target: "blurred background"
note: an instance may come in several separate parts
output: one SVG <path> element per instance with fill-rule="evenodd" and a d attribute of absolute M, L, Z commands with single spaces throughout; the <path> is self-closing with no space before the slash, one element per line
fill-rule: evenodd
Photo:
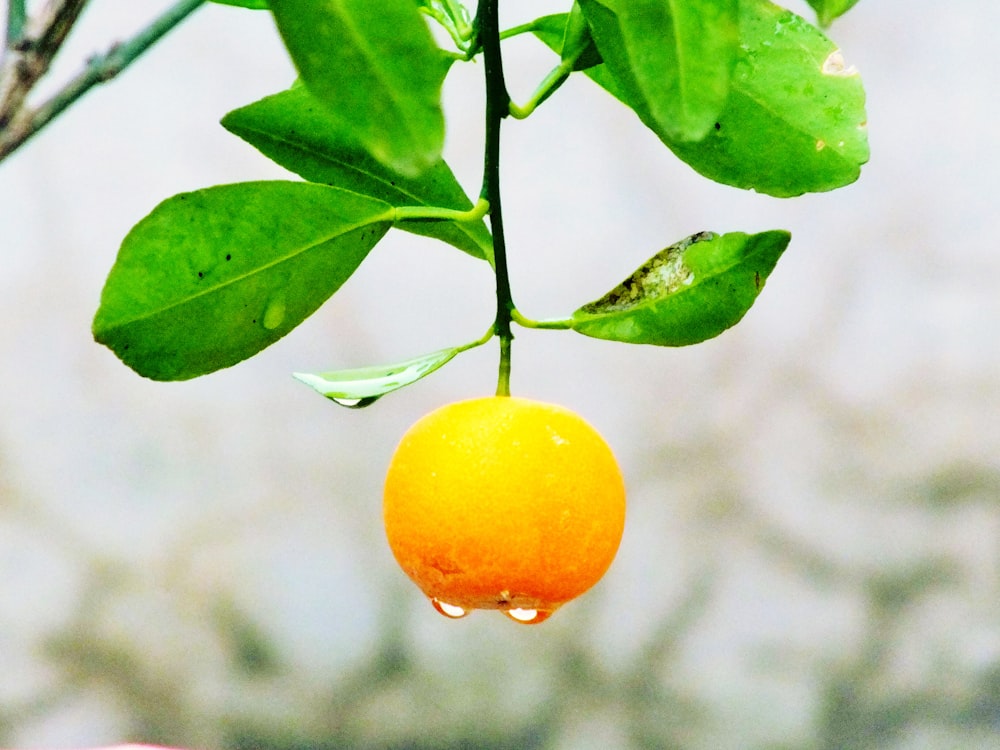
<path fill-rule="evenodd" d="M 828 30 L 867 84 L 872 159 L 857 184 L 832 193 L 782 201 L 709 183 L 678 161 L 631 114 L 583 77 L 572 80 L 528 120 L 505 126 L 503 181 L 514 298 L 529 317 L 559 316 L 604 293 L 658 249 L 696 231 L 792 230 L 793 242 L 742 324 L 711 342 L 685 349 L 626 347 L 563 332 L 522 331 L 514 345 L 514 392 L 559 402 L 584 414 L 615 447 L 628 482 L 630 509 L 622 551 L 603 582 L 540 627 L 522 627 L 493 612 L 453 622 L 438 615 L 396 567 L 382 537 L 382 475 L 400 434 L 421 414 L 452 399 L 493 392 L 496 346 L 465 353 L 433 377 L 361 411 L 342 410 L 292 379 L 289 373 L 389 362 L 477 338 L 492 320 L 492 280 L 486 265 L 446 246 L 391 232 L 346 286 L 306 324 L 253 360 L 195 381 L 160 385 L 140 378 L 92 341 L 89 330 L 105 276 L 128 229 L 170 194 L 214 184 L 289 176 L 216 124 L 227 111 L 288 86 L 294 75 L 266 13 L 205 6 L 119 78 L 91 93 L 0 167 L 0 576 L 0 746 L 62 748 L 135 740 L 205 748 L 352 748 L 429 750 L 433 748 L 922 749 L 1000 747 L 1000 255 L 996 239 L 1000 185 L 1000 71 L 994 50 L 1000 7 L 996 0 L 866 2 Z M 170 3 L 93 0 L 57 62 L 52 86 L 77 71 L 88 56 L 134 34 Z M 447 81 L 448 159 L 471 194 L 480 181 L 481 65 L 457 66 Z M 523 102 L 556 59 L 531 38 L 506 46 L 510 89 Z M 503 0 L 505 26 L 567 8 L 553 0 Z M 803 1 L 788 6 L 813 20 Z"/>

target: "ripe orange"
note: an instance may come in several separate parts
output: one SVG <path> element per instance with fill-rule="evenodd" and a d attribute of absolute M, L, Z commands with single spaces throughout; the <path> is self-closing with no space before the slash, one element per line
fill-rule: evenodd
<path fill-rule="evenodd" d="M 443 614 L 458 618 L 473 609 L 499 609 L 520 622 L 540 623 L 558 607 L 588 590 L 603 576 L 616 554 L 624 528 L 625 494 L 623 478 L 611 450 L 600 435 L 578 415 L 566 408 L 521 398 L 492 396 L 449 404 L 421 418 L 405 434 L 390 463 L 384 490 L 384 521 L 389 544 L 398 563 Z"/>

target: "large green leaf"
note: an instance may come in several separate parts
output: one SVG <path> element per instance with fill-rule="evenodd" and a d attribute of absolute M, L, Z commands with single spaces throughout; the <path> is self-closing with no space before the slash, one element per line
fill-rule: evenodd
<path fill-rule="evenodd" d="M 725 102 L 738 45 L 738 0 L 579 0 L 597 48 L 628 103 L 651 129 L 677 141 L 698 141 L 709 132 Z"/>
<path fill-rule="evenodd" d="M 602 298 L 578 309 L 572 316 L 571 327 L 584 335 L 628 343 L 681 346 L 697 343 L 715 337 L 741 320 L 762 290 L 768 276 L 790 241 L 789 232 L 769 231 L 758 234 L 730 233 L 720 236 L 707 232 L 691 236 L 658 253 L 621 284 Z"/>
<path fill-rule="evenodd" d="M 92 328 L 97 341 L 108 346 L 130 367 L 142 375 L 159 380 L 184 380 L 233 365 L 277 341 L 311 314 L 344 283 L 391 225 L 391 206 L 341 189 L 312 184 L 276 181 L 217 186 L 168 198 L 137 224 L 125 238 L 105 286 Z"/>
<path fill-rule="evenodd" d="M 780 197 L 837 189 L 856 180 L 869 156 L 863 86 L 857 71 L 846 65 L 838 48 L 817 29 L 796 15 L 765 0 L 740 0 L 740 50 L 727 101 L 708 136 L 699 142 L 683 142 L 652 128 L 674 153 L 700 173 L 717 182 Z M 632 107 L 629 92 L 620 86 L 604 64 L 586 69 L 586 74 L 620 100 Z M 556 17 L 550 17 L 533 27 L 534 34 L 559 53 Z"/>
<path fill-rule="evenodd" d="M 840 50 L 815 27 L 794 14 L 764 0 L 741 0 L 741 32 L 744 48 L 734 73 L 732 93 L 711 134 L 699 144 L 667 142 L 672 151 L 702 174 L 720 182 L 781 197 L 834 189 L 855 181 L 869 156 L 863 83 L 855 69 L 846 65 Z"/>
<path fill-rule="evenodd" d="M 859 1 L 857 0 L 807 0 L 810 6 L 816 11 L 818 19 L 821 25 L 826 26 L 830 25 L 834 20 L 848 11 Z"/>
<path fill-rule="evenodd" d="M 411 177 L 439 161 L 444 139 L 444 119 L 440 103 L 441 85 L 451 61 L 437 46 L 414 0 L 382 0 L 376 4 L 366 0 L 270 0 L 269 4 L 282 37 L 303 82 L 340 123 L 340 130 L 349 131 L 375 159 Z"/>
<path fill-rule="evenodd" d="M 418 177 L 409 177 L 375 160 L 345 132 L 338 129 L 338 123 L 304 86 L 298 86 L 228 113 L 222 120 L 222 125 L 254 146 L 277 163 L 310 181 L 337 186 L 379 199 L 395 206 L 411 205 L 436 206 L 460 210 L 470 209 L 473 205 L 445 162 L 438 160 Z M 397 224 L 401 229 L 443 240 L 476 257 L 487 258 L 492 255 L 492 238 L 484 222 L 462 223 L 447 221 L 404 221 Z"/>

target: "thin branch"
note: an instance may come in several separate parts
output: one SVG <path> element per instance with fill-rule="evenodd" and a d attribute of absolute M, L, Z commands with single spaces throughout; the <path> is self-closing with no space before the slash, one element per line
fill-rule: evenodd
<path fill-rule="evenodd" d="M 128 42 L 114 45 L 104 54 L 92 57 L 82 71 L 49 99 L 34 109 L 24 107 L 24 100 L 39 76 L 34 77 L 26 88 L 17 67 L 19 63 L 13 62 L 14 71 L 9 74 L 7 60 L 0 74 L 0 92 L 4 91 L 4 83 L 8 74 L 14 78 L 15 89 L 20 86 L 19 100 L 15 109 L 8 109 L 4 100 L 0 96 L 0 161 L 6 158 L 63 111 L 96 85 L 111 80 L 202 4 L 206 0 L 181 0 Z M 80 7 L 88 0 L 75 0 Z"/>
<path fill-rule="evenodd" d="M 4 57 L 3 66 L 0 70 L 0 130 L 16 119 L 22 109 L 28 94 L 41 77 L 48 71 L 50 65 L 78 18 L 87 0 L 50 0 L 38 15 L 28 19 L 20 18 L 24 32 L 18 35 Z M 15 12 L 15 16 L 23 12 L 22 8 Z"/>

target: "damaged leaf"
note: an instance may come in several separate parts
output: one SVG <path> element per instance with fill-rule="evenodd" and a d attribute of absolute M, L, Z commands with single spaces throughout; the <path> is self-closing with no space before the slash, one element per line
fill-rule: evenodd
<path fill-rule="evenodd" d="M 753 304 L 790 239 L 789 232 L 776 230 L 753 235 L 736 232 L 720 236 L 710 232 L 695 234 L 663 250 L 644 264 L 631 276 L 603 297 L 580 308 L 571 316 L 571 328 L 592 337 L 631 343 L 677 346 L 694 344 L 714 337 L 739 322 Z"/>

